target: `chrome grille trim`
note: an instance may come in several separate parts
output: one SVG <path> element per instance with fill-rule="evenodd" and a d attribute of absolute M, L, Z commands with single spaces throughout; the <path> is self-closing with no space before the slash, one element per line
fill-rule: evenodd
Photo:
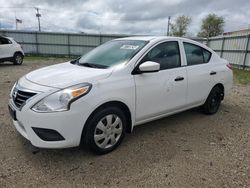
<path fill-rule="evenodd" d="M 12 96 L 13 102 L 15 106 L 19 109 L 20 109 L 25 105 L 27 100 L 36 95 L 37 93 L 32 91 L 21 88 L 17 85 L 16 85 L 13 91 Z"/>

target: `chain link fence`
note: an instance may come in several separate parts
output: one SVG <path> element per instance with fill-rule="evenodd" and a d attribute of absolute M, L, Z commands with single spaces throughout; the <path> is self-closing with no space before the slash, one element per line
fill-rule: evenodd
<path fill-rule="evenodd" d="M 128 37 L 128 35 L 110 34 L 89 34 L 81 33 L 83 34 L 67 33 L 45 32 L 12 31 L 14 30 L 0 30 L 0 35 L 7 36 L 14 38 L 17 42 L 21 44 L 23 48 L 25 53 L 29 55 L 38 55 L 61 56 L 78 56 L 84 54 L 103 43 L 116 38 Z M 249 46 L 250 35 L 243 35 L 239 36 L 232 36 L 209 38 L 208 39 L 192 38 L 195 40 L 204 43 L 218 53 L 221 57 L 226 59 L 232 64 L 243 68 L 250 67 L 250 44 Z"/>

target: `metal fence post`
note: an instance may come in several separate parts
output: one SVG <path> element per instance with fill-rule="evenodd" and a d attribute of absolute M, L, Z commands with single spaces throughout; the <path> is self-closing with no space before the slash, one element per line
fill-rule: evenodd
<path fill-rule="evenodd" d="M 99 38 L 99 43 L 101 46 L 102 42 L 102 37 L 100 33 Z"/>
<path fill-rule="evenodd" d="M 246 64 L 246 60 L 248 52 L 249 42 L 250 38 L 250 34 L 248 34 L 247 37 L 247 41 L 245 51 L 243 63 L 243 70 L 245 70 Z"/>
<path fill-rule="evenodd" d="M 67 41 L 68 51 L 68 56 L 71 57 L 70 43 L 70 35 L 68 33 L 67 37 Z"/>
<path fill-rule="evenodd" d="M 203 44 L 205 43 L 205 45 L 209 47 L 209 42 L 210 38 L 208 37 L 204 39 L 203 38 L 203 42 L 202 40 Z"/>
<path fill-rule="evenodd" d="M 39 53 L 39 49 L 38 38 L 38 34 L 39 33 L 35 32 L 35 36 L 36 48 L 36 53 L 38 56 Z"/>
<path fill-rule="evenodd" d="M 225 37 L 223 37 L 222 42 L 221 51 L 220 56 L 222 59 L 224 50 Z"/>

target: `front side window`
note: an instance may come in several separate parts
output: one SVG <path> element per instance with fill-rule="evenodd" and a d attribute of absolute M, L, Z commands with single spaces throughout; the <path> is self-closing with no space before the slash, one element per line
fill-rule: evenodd
<path fill-rule="evenodd" d="M 184 42 L 184 47 L 186 55 L 187 63 L 188 66 L 192 65 L 196 65 L 206 63 L 208 63 L 211 57 L 211 52 L 199 46 L 189 43 Z"/>
<path fill-rule="evenodd" d="M 86 65 L 101 68 L 107 68 L 118 64 L 125 63 L 126 63 L 136 54 L 147 44 L 147 41 L 137 40 L 115 40 L 106 43 L 98 47 L 86 54 L 80 58 L 78 64 L 82 65 Z"/>
<path fill-rule="evenodd" d="M 162 70 L 179 67 L 181 66 L 180 55 L 178 42 L 176 41 L 168 41 L 170 42 L 165 42 L 158 45 L 149 51 L 145 56 L 141 62 L 150 61 L 156 62 L 160 64 L 160 70 Z"/>

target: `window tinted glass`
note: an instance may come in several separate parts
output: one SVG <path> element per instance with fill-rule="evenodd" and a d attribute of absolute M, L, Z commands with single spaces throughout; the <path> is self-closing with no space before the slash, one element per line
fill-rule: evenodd
<path fill-rule="evenodd" d="M 151 61 L 156 62 L 160 64 L 160 69 L 162 70 L 171 68 L 180 67 L 181 65 L 179 49 L 178 42 L 174 41 L 170 41 L 172 42 L 165 42 L 160 44 L 155 47 L 143 58 L 142 62 L 149 61 Z"/>
<path fill-rule="evenodd" d="M 186 55 L 187 63 L 187 65 L 194 65 L 206 63 L 210 60 L 211 54 L 210 52 L 204 49 L 203 48 L 193 44 L 188 43 L 184 43 L 184 47 Z"/>
<path fill-rule="evenodd" d="M 207 51 L 208 50 L 203 49 L 203 54 L 205 63 L 208 63 L 211 57 L 211 52 Z"/>
<path fill-rule="evenodd" d="M 10 44 L 11 43 L 8 39 L 4 38 L 0 38 L 0 44 L 3 44 L 1 45 L 6 44 Z"/>

